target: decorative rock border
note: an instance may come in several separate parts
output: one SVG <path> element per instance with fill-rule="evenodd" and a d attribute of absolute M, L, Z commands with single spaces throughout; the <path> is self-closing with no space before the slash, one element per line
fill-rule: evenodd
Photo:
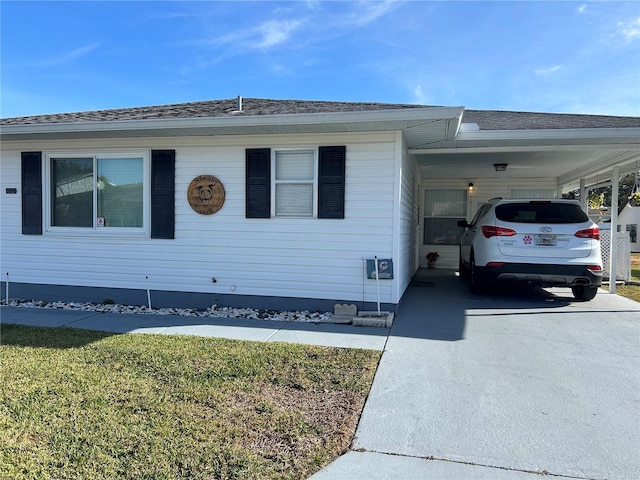
<path fill-rule="evenodd" d="M 106 300 L 101 304 L 93 303 L 51 301 L 15 299 L 1 300 L 0 304 L 14 307 L 88 311 L 101 313 L 136 314 L 169 315 L 218 318 L 237 318 L 294 322 L 319 323 L 350 324 L 356 326 L 365 326 L 391 328 L 394 318 L 394 313 L 389 312 L 365 311 L 358 312 L 355 304 L 335 304 L 334 312 L 286 311 L 246 308 L 221 307 L 213 305 L 206 309 L 202 310 L 186 308 L 149 308 L 145 306 L 123 305 Z"/>
<path fill-rule="evenodd" d="M 168 315 L 221 318 L 236 318 L 296 322 L 317 323 L 333 323 L 333 314 L 329 312 L 291 311 L 282 311 L 262 309 L 222 307 L 215 305 L 203 310 L 184 308 L 150 308 L 146 306 L 122 305 L 106 301 L 102 304 L 74 302 L 50 301 L 15 299 L 10 299 L 8 303 L 3 299 L 0 304 L 25 308 L 40 308 L 62 310 L 76 310 L 103 313 L 134 314 Z"/>

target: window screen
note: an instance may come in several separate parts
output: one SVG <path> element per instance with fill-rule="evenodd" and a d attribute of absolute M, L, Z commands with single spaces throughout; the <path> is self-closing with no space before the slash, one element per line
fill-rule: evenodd
<path fill-rule="evenodd" d="M 457 245 L 463 232 L 457 225 L 458 220 L 465 220 L 467 208 L 467 193 L 466 189 L 455 190 L 443 189 L 437 190 L 425 190 L 423 244 Z"/>
<path fill-rule="evenodd" d="M 315 179 L 315 159 L 313 150 L 302 150 L 298 151 L 277 151 L 275 155 L 275 210 L 276 216 L 313 216 L 313 191 Z"/>
<path fill-rule="evenodd" d="M 97 184 L 97 218 L 102 219 L 99 224 L 107 227 L 134 227 L 141 228 L 143 224 L 143 158 L 124 158 L 120 159 L 110 158 L 97 160 L 98 171 Z"/>

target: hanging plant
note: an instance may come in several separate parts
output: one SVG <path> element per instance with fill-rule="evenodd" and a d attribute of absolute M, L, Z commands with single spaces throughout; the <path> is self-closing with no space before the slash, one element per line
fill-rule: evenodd
<path fill-rule="evenodd" d="M 603 207 L 604 203 L 604 193 L 591 193 L 588 198 L 588 200 L 589 208 L 594 209 L 600 209 Z"/>
<path fill-rule="evenodd" d="M 640 192 L 635 192 L 631 194 L 629 198 L 630 202 L 629 202 L 631 206 L 640 206 Z"/>

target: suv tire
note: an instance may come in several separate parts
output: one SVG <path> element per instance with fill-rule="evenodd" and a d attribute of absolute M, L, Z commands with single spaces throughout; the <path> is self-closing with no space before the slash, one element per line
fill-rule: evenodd
<path fill-rule="evenodd" d="M 462 252 L 460 248 L 459 259 L 459 268 L 458 270 L 460 278 L 464 279 L 468 279 L 469 277 L 469 270 L 465 265 L 462 258 Z"/>
<path fill-rule="evenodd" d="M 468 274 L 469 276 L 469 289 L 472 294 L 482 294 L 485 290 L 476 267 L 475 260 L 473 252 L 470 259 L 470 270 Z"/>
<path fill-rule="evenodd" d="M 590 286 L 578 285 L 571 287 L 572 292 L 576 300 L 581 301 L 590 301 L 596 296 L 598 288 L 597 286 Z"/>

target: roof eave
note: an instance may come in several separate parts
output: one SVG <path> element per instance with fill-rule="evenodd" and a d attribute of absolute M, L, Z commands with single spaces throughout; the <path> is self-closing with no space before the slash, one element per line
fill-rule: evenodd
<path fill-rule="evenodd" d="M 424 148 L 411 149 L 411 153 L 417 154 L 454 152 L 459 154 L 462 149 L 468 150 L 497 151 L 502 150 L 552 148 L 572 145 L 577 147 L 584 146 L 602 145 L 608 148 L 614 145 L 618 145 L 624 148 L 630 148 L 634 146 L 640 146 L 640 127 L 618 127 L 614 128 L 546 129 L 522 130 L 496 130 L 460 131 L 455 139 L 435 143 Z"/>
<path fill-rule="evenodd" d="M 454 124 L 459 123 L 463 112 L 463 107 L 429 107 L 425 108 L 399 109 L 370 111 L 301 114 L 254 115 L 244 117 L 240 112 L 236 116 L 214 117 L 125 120 L 61 123 L 9 125 L 0 126 L 0 138 L 5 141 L 12 140 L 85 138 L 166 136 L 295 133 L 350 131 L 376 131 L 395 130 L 418 126 L 440 120 L 455 120 Z"/>
<path fill-rule="evenodd" d="M 463 131 L 458 135 L 457 140 L 464 141 L 484 140 L 537 139 L 552 139 L 561 138 L 565 139 L 578 138 L 582 139 L 587 138 L 599 138 L 603 136 L 614 137 L 633 135 L 637 136 L 640 131 L 640 127 L 608 127 L 606 128 L 542 129 L 500 130 L 491 130 Z"/>

